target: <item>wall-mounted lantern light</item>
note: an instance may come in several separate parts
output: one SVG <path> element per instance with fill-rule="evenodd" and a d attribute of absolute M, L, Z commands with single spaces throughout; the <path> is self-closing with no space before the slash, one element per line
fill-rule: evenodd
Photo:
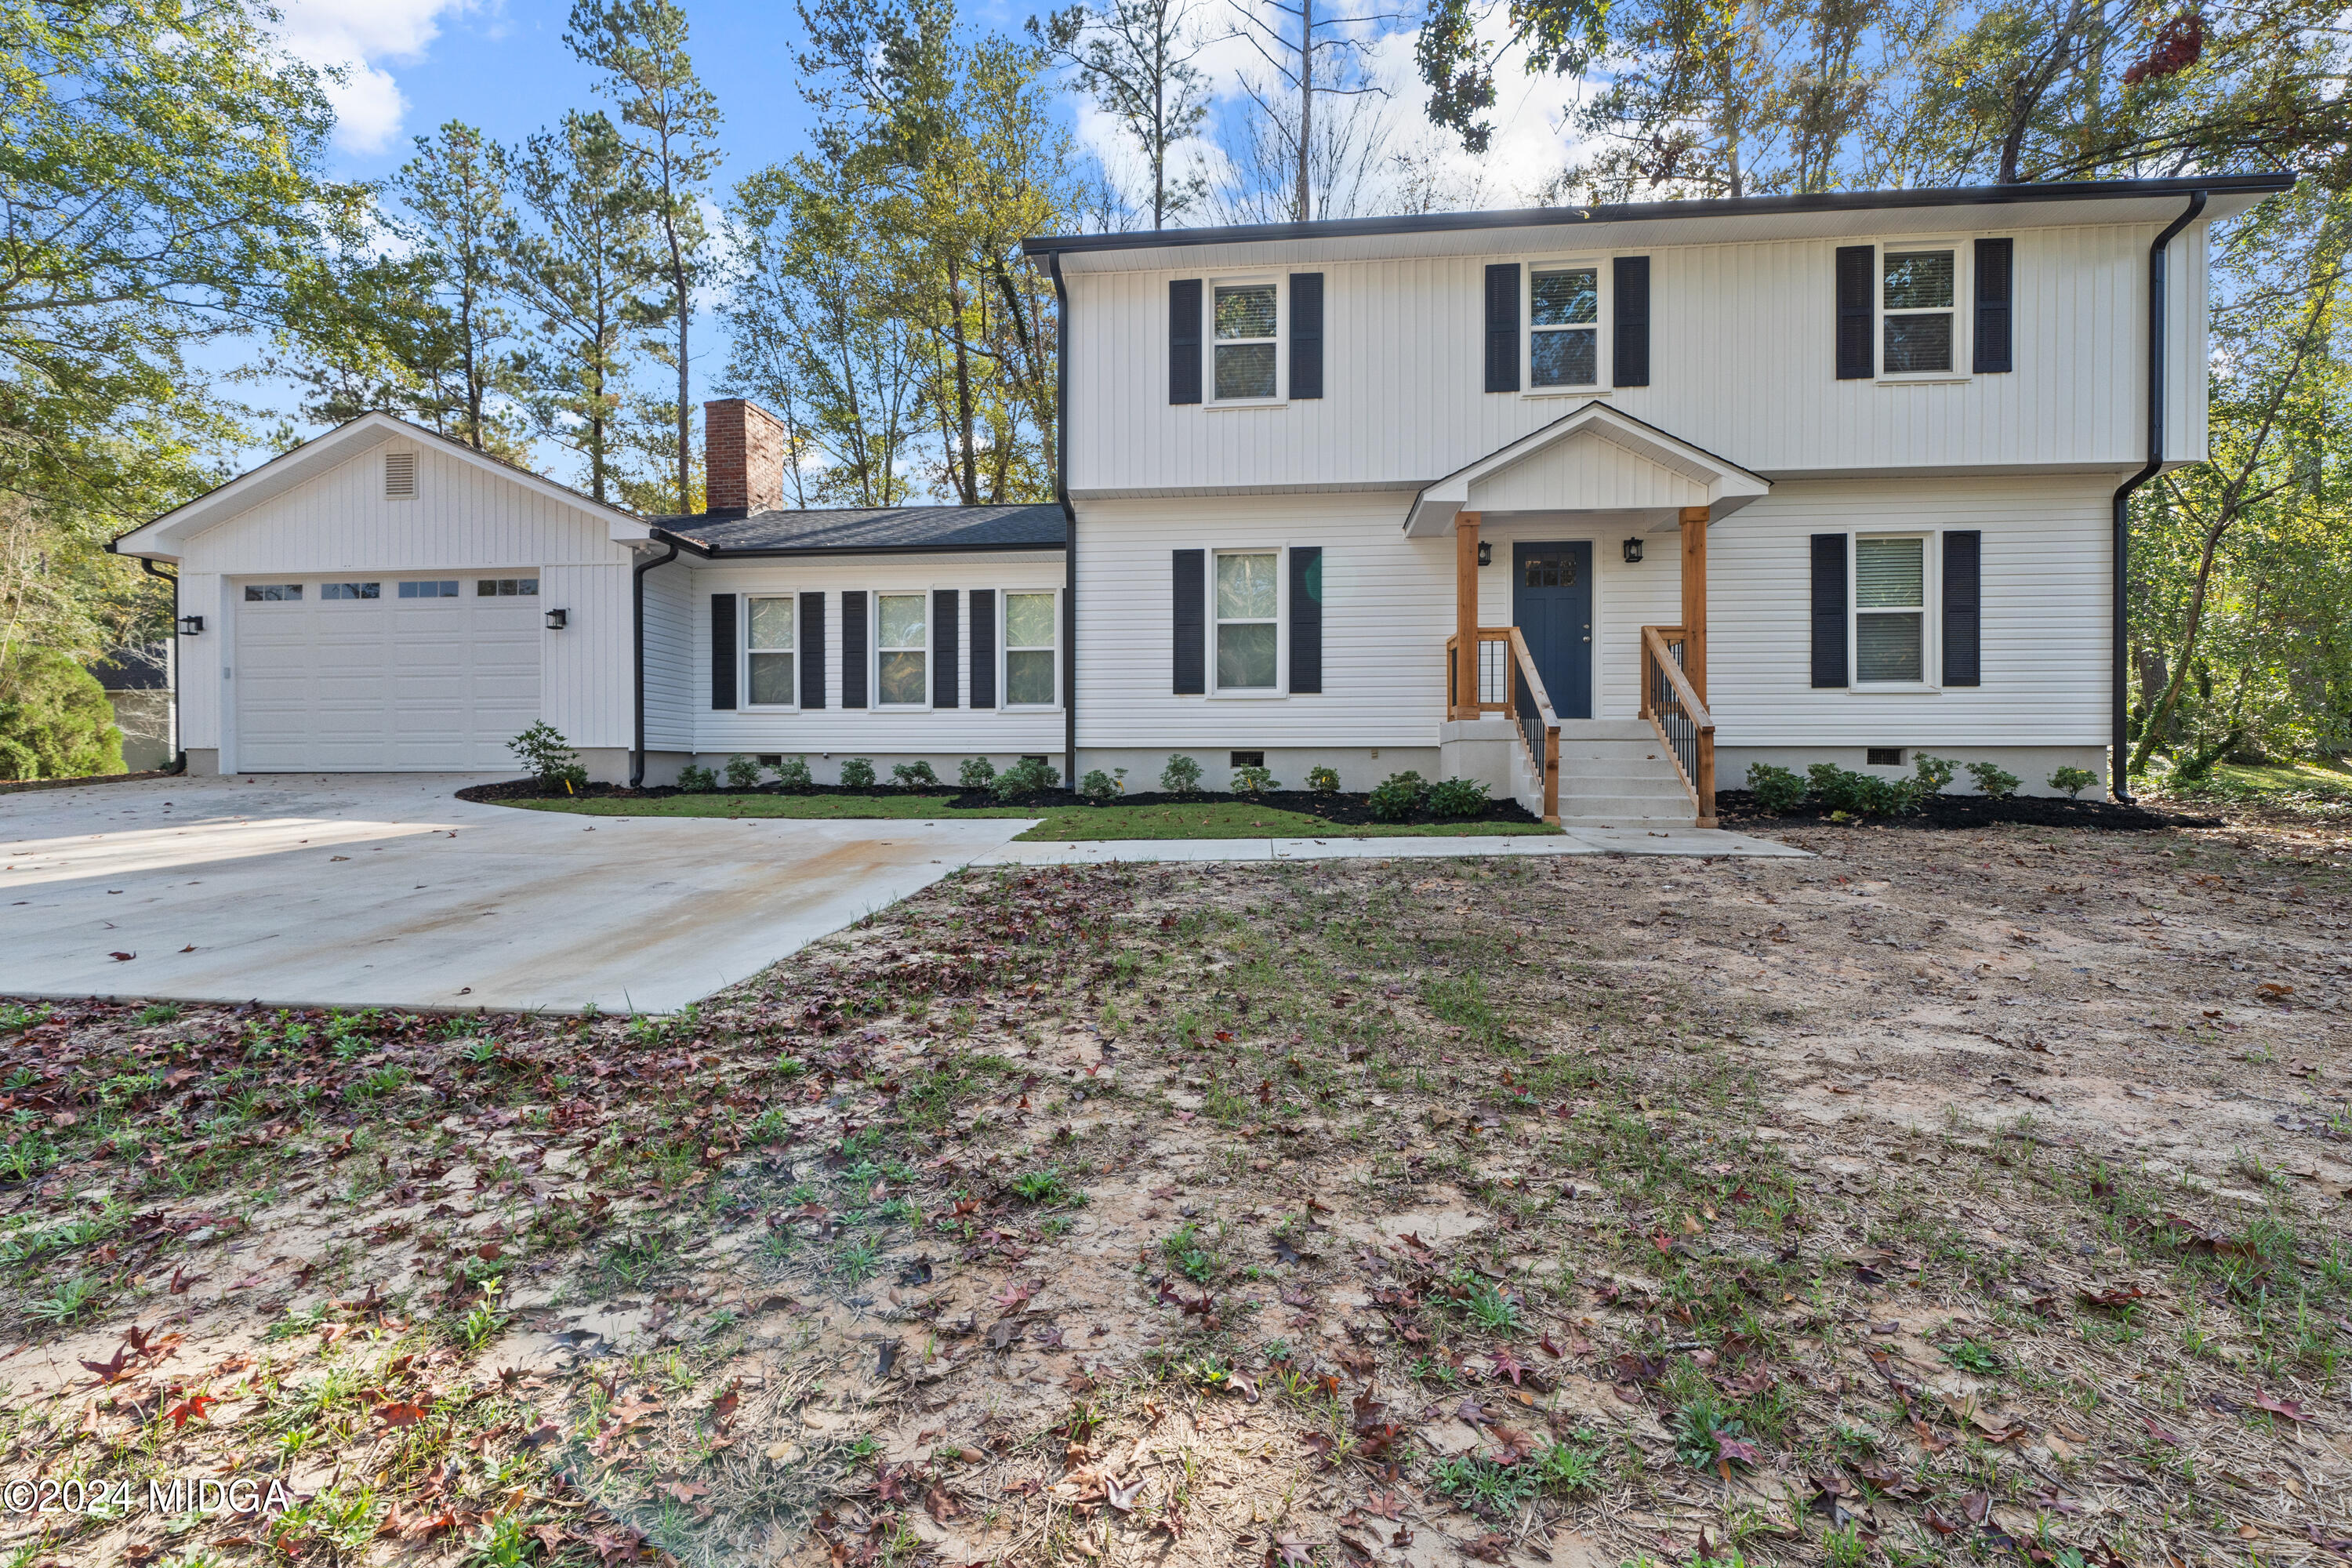
<path fill-rule="evenodd" d="M 189 637 L 200 636 L 204 629 L 204 616 L 192 614 L 180 616 L 178 622 L 178 628 L 180 635 Z"/>
<path fill-rule="evenodd" d="M 1477 564 L 1482 567 L 1490 565 L 1492 562 L 1493 549 L 1491 542 L 1482 540 L 1477 546 L 1476 557 Z"/>
<path fill-rule="evenodd" d="M 1636 536 L 1624 539 L 1622 545 L 1622 558 L 1627 564 L 1638 564 L 1643 560 L 1643 540 Z"/>
<path fill-rule="evenodd" d="M 545 612 L 545 624 L 548 629 L 556 630 L 563 629 L 567 626 L 568 611 L 563 608 L 551 608 Z"/>

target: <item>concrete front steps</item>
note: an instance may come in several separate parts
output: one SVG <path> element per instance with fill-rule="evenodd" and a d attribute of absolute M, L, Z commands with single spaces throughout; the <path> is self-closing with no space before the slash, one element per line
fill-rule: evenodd
<path fill-rule="evenodd" d="M 1694 826 L 1695 812 L 1670 753 L 1647 721 L 1563 721 L 1560 738 L 1559 817 L 1562 826 Z M 1441 774 L 1484 779 L 1495 794 L 1514 797 L 1533 813 L 1541 815 L 1543 787 L 1514 723 L 1499 718 L 1447 722 L 1441 726 Z"/>

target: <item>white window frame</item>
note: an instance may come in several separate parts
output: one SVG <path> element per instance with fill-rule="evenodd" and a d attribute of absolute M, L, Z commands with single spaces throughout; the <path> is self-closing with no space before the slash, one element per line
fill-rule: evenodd
<path fill-rule="evenodd" d="M 1261 542 L 1213 547 L 1207 552 L 1204 615 L 1207 696 L 1230 700 L 1261 700 L 1286 699 L 1289 574 L 1287 562 L 1289 545 Z M 1217 562 L 1225 555 L 1269 555 L 1275 559 L 1276 605 L 1273 618 L 1276 633 L 1274 681 L 1270 687 L 1223 688 L 1218 678 L 1218 630 L 1226 621 L 1217 614 Z M 1237 625 L 1265 624 L 1254 618 L 1234 621 Z"/>
<path fill-rule="evenodd" d="M 1522 327 L 1520 337 L 1522 396 L 1529 397 L 1589 397 L 1611 393 L 1613 347 L 1612 321 L 1613 300 L 1613 267 L 1610 257 L 1567 257 L 1534 261 L 1522 268 L 1520 306 Z M 1537 274 L 1590 268 L 1596 273 L 1596 319 L 1591 328 L 1595 335 L 1594 381 L 1585 384 L 1541 386 L 1536 385 L 1533 348 L 1538 331 L 1549 331 L 1586 329 L 1538 329 L 1534 321 L 1534 286 Z"/>
<path fill-rule="evenodd" d="M 1968 381 L 1973 376 L 1972 279 L 1973 246 L 1966 237 L 1928 236 L 1899 240 L 1874 242 L 1873 279 L 1873 351 L 1877 382 L 1893 384 Z M 1954 257 L 1951 363 L 1948 369 L 1894 373 L 1886 369 L 1885 322 L 1890 312 L 1885 305 L 1885 267 L 1888 255 L 1949 249 Z M 1895 315 L 1938 313 L 1934 307 L 1894 310 Z"/>
<path fill-rule="evenodd" d="M 1287 402 L 1290 305 L 1286 277 L 1255 272 L 1204 279 L 1202 364 L 1203 406 L 1211 408 L 1264 408 L 1282 405 Z M 1272 286 L 1276 298 L 1274 393 L 1268 397 L 1221 398 L 1216 395 L 1216 291 L 1221 288 Z M 1256 339 L 1226 340 L 1244 343 L 1266 341 Z"/>
<path fill-rule="evenodd" d="M 1000 710 L 1015 712 L 1057 711 L 1062 706 L 1063 663 L 1062 653 L 1062 601 L 1059 588 L 1000 588 L 996 595 L 996 685 Z M 1009 675 L 1011 655 L 1016 651 L 1037 651 L 1033 647 L 1013 648 L 1009 637 L 1009 598 L 1017 594 L 1047 596 L 1053 603 L 1054 641 L 1050 648 L 1054 676 L 1054 699 L 1045 704 L 1014 703 L 1011 699 Z"/>
<path fill-rule="evenodd" d="M 1916 693 L 1940 691 L 1941 595 L 1940 591 L 1941 531 L 1915 529 L 1856 530 L 1848 534 L 1848 615 L 1849 691 L 1870 693 Z M 1877 610 L 1864 611 L 1859 605 L 1859 545 L 1864 540 L 1919 540 L 1922 548 L 1921 679 L 1915 680 L 1864 680 L 1860 672 L 1859 621 L 1864 614 L 1884 613 Z"/>
<path fill-rule="evenodd" d="M 741 645 L 739 650 L 738 689 L 745 709 L 759 711 L 789 711 L 798 710 L 801 678 L 800 618 L 799 595 L 795 592 L 743 593 Z M 793 660 L 793 679 L 790 684 L 791 700 L 782 703 L 755 702 L 751 699 L 751 655 L 755 653 L 788 653 Z M 752 644 L 752 601 L 781 598 L 792 607 L 792 646 L 785 648 L 758 648 Z"/>
<path fill-rule="evenodd" d="M 871 621 L 869 629 L 868 672 L 872 709 L 877 711 L 912 712 L 933 709 L 934 657 L 937 636 L 935 608 L 931 588 L 871 591 Z M 885 652 L 914 652 L 913 648 L 886 648 L 882 642 L 882 600 L 890 597 L 916 597 L 922 605 L 924 644 L 919 651 L 924 655 L 922 701 L 915 704 L 884 702 L 879 664 Z"/>

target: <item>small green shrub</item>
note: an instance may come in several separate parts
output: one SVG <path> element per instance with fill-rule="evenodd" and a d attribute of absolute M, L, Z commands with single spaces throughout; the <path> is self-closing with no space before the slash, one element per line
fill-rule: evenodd
<path fill-rule="evenodd" d="M 984 756 L 975 756 L 964 760 L 960 765 L 958 778 L 959 786 L 967 791 L 988 789 L 996 778 L 996 771 L 992 763 Z"/>
<path fill-rule="evenodd" d="M 773 768 L 779 786 L 787 793 L 804 794 L 813 791 L 816 785 L 812 771 L 804 757 L 794 756 L 782 760 Z"/>
<path fill-rule="evenodd" d="M 2047 781 L 2049 787 L 2061 791 L 2070 798 L 2077 798 L 2082 791 L 2098 782 L 2098 775 L 2088 770 L 2069 765 L 2060 767 L 2050 775 Z"/>
<path fill-rule="evenodd" d="M 1391 822 L 1406 820 L 1422 808 L 1431 787 L 1415 771 L 1405 771 L 1392 775 L 1373 789 L 1369 795 L 1370 807 L 1376 820 Z"/>
<path fill-rule="evenodd" d="M 1232 780 L 1232 792 L 1237 795 L 1253 796 L 1282 787 L 1273 776 L 1270 770 L 1263 766 L 1246 765 L 1234 770 Z"/>
<path fill-rule="evenodd" d="M 712 770 L 697 764 L 690 763 L 680 769 L 677 785 L 680 790 L 689 793 L 715 793 L 718 787 L 718 777 Z"/>
<path fill-rule="evenodd" d="M 1790 769 L 1759 763 L 1751 764 L 1747 776 L 1748 788 L 1764 811 L 1776 815 L 1793 810 L 1804 802 L 1809 792 L 1805 780 Z"/>
<path fill-rule="evenodd" d="M 1112 775 L 1099 769 L 1088 771 L 1079 784 L 1076 793 L 1084 799 L 1097 804 L 1106 803 L 1115 798 L 1120 791 Z"/>
<path fill-rule="evenodd" d="M 1952 783 L 1958 765 L 1951 760 L 1933 757 L 1922 752 L 1914 758 L 1916 780 L 1921 795 L 1930 796 L 1942 793 Z"/>
<path fill-rule="evenodd" d="M 121 731 L 116 726 L 111 702 L 99 681 L 66 653 L 30 647 L 19 639 L 0 667 L 0 779 L 53 779 L 120 773 L 125 771 Z"/>
<path fill-rule="evenodd" d="M 1055 789 L 1060 783 L 1059 772 L 1039 758 L 1023 758 L 998 774 L 992 787 L 996 799 L 1009 801 Z"/>
<path fill-rule="evenodd" d="M 841 767 L 839 777 L 840 785 L 846 788 L 868 788 L 874 786 L 877 779 L 872 759 L 858 757 L 845 760 Z"/>
<path fill-rule="evenodd" d="M 1814 763 L 1807 770 L 1811 796 L 1827 810 L 1859 815 L 1898 815 L 1916 808 L 1919 792 L 1915 780 L 1893 781 L 1844 770 L 1831 763 Z"/>
<path fill-rule="evenodd" d="M 724 767 L 725 781 L 729 789 L 736 791 L 749 791 L 758 787 L 761 766 L 752 757 L 738 753 L 730 756 Z"/>
<path fill-rule="evenodd" d="M 2003 770 L 1995 763 L 1984 762 L 1968 763 L 1966 770 L 1976 782 L 1980 794 L 1991 799 L 2006 799 L 2013 796 L 2021 783 L 2017 776 Z"/>
<path fill-rule="evenodd" d="M 1309 769 L 1307 775 L 1307 787 L 1317 795 L 1334 795 L 1339 791 L 1340 778 L 1337 769 L 1318 764 Z"/>
<path fill-rule="evenodd" d="M 1201 766 L 1193 758 L 1181 754 L 1172 755 L 1160 774 L 1160 782 L 1164 792 L 1181 795 L 1198 791 L 1202 775 Z"/>
<path fill-rule="evenodd" d="M 551 790 L 562 785 L 575 790 L 588 784 L 586 770 L 563 735 L 543 721 L 530 726 L 509 742 L 509 749 L 537 784 Z"/>
<path fill-rule="evenodd" d="M 1427 809 L 1434 816 L 1446 818 L 1465 818 L 1476 816 L 1486 808 L 1489 785 L 1480 781 L 1454 777 L 1442 781 L 1429 787 L 1425 799 Z"/>
<path fill-rule="evenodd" d="M 891 770 L 894 785 L 903 789 L 935 789 L 940 786 L 940 782 L 931 765 L 926 761 L 918 761 L 895 764 Z"/>

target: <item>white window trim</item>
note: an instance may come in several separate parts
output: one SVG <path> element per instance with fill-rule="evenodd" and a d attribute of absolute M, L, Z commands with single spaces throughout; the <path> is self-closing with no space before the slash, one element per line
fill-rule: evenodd
<path fill-rule="evenodd" d="M 906 713 L 932 710 L 935 671 L 934 657 L 936 641 L 935 605 L 930 586 L 916 589 L 870 589 L 870 617 L 868 639 L 869 711 Z M 923 701 L 917 704 L 885 703 L 882 699 L 879 668 L 883 653 L 916 651 L 905 648 L 885 648 L 881 641 L 882 597 L 911 597 L 920 598 L 923 607 L 924 643 L 920 651 L 924 654 Z"/>
<path fill-rule="evenodd" d="M 741 636 L 738 651 L 738 688 L 743 710 L 758 712 L 786 712 L 798 710 L 802 678 L 801 607 L 797 591 L 742 592 L 741 595 Z M 791 685 L 792 700 L 784 703 L 761 703 L 751 700 L 751 656 L 754 652 L 789 652 L 793 658 L 793 679 Z M 787 601 L 793 607 L 793 647 L 785 649 L 754 649 L 751 641 L 752 618 L 751 602 L 756 599 L 780 599 Z"/>
<path fill-rule="evenodd" d="M 1612 393 L 1613 349 L 1612 332 L 1613 267 L 1611 257 L 1579 256 L 1549 258 L 1530 263 L 1521 268 L 1520 336 L 1522 396 L 1530 398 L 1591 397 Z M 1590 267 L 1596 271 L 1595 380 L 1588 384 L 1538 387 L 1534 381 L 1533 345 L 1538 329 L 1534 321 L 1533 291 L 1537 273 Z"/>
<path fill-rule="evenodd" d="M 1287 700 L 1290 694 L 1287 688 L 1289 608 L 1288 542 L 1260 542 L 1210 546 L 1207 552 L 1204 613 L 1206 696 L 1214 700 L 1262 701 Z M 1223 555 L 1261 555 L 1271 553 L 1276 561 L 1276 604 L 1273 621 L 1276 628 L 1275 680 L 1271 687 L 1223 689 L 1217 679 L 1217 631 L 1223 621 L 1217 613 L 1217 560 Z M 1254 620 L 1234 624 L 1264 624 Z"/>
<path fill-rule="evenodd" d="M 1288 334 L 1291 312 L 1286 276 L 1253 271 L 1220 276 L 1203 278 L 1202 324 L 1202 406 L 1211 409 L 1263 409 L 1286 405 L 1289 379 Z M 1275 394 L 1268 397 L 1220 399 L 1215 395 L 1216 292 L 1220 287 L 1270 285 L 1276 289 L 1275 350 Z"/>
<path fill-rule="evenodd" d="M 1851 531 L 1848 535 L 1848 692 L 1858 694 L 1919 694 L 1941 692 L 1941 529 L 1869 529 Z M 1859 542 L 1865 539 L 1915 539 L 1922 541 L 1922 679 L 1916 681 L 1864 681 L 1859 674 Z"/>
<path fill-rule="evenodd" d="M 1060 710 L 1063 705 L 1063 605 L 1060 588 L 1001 588 L 996 589 L 995 626 L 995 684 L 999 710 L 1015 713 L 1033 713 Z M 1010 699 L 1009 678 L 1009 655 L 1015 651 L 1009 645 L 1009 599 L 1013 594 L 1047 595 L 1053 602 L 1054 642 L 1052 646 L 1055 700 L 1044 704 L 1014 703 Z"/>
<path fill-rule="evenodd" d="M 1967 382 L 1973 379 L 1972 268 L 1974 248 L 1968 237 L 1926 236 L 1874 243 L 1872 281 L 1874 363 L 1879 384 L 1910 384 Z M 1952 366 L 1948 370 L 1894 373 L 1885 370 L 1885 268 L 1886 254 L 1949 248 L 1954 255 Z M 1895 314 L 1929 313 L 1904 310 Z"/>

